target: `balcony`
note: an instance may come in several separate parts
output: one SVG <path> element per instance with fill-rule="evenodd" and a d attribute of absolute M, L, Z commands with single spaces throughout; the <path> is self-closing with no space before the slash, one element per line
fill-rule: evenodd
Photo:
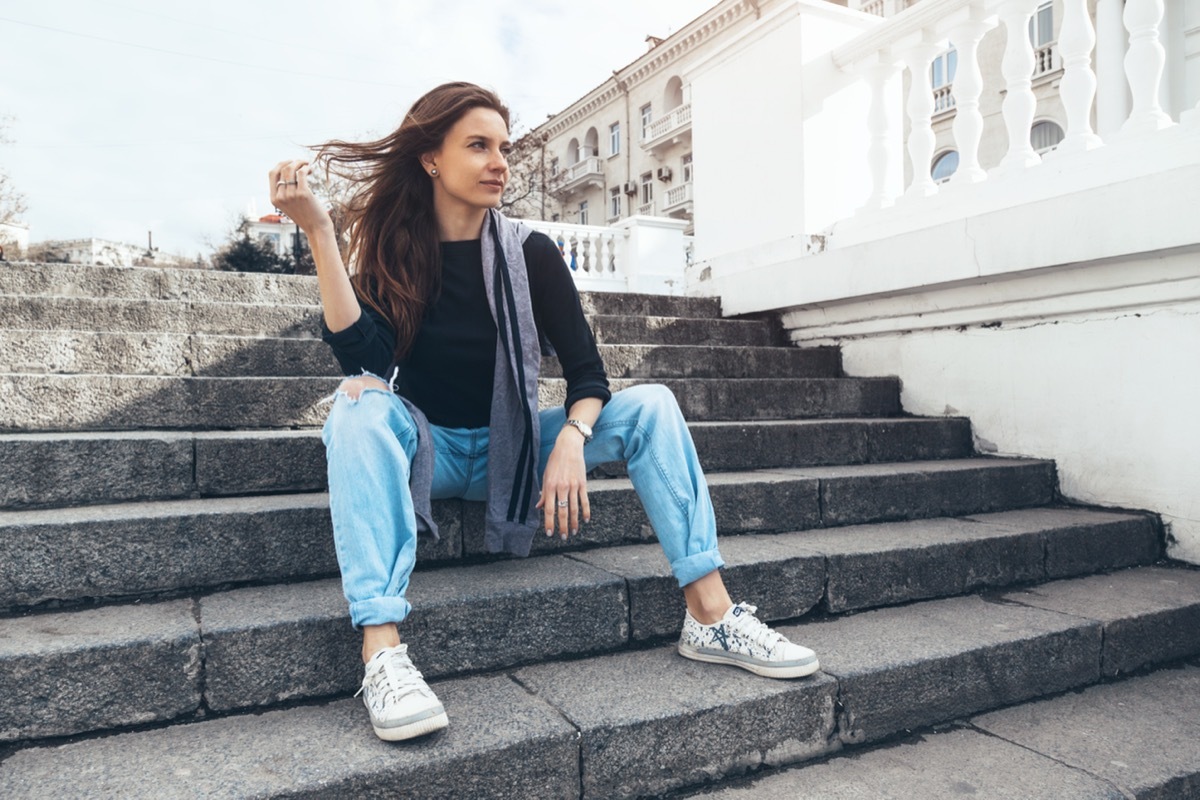
<path fill-rule="evenodd" d="M 550 191 L 557 195 L 568 196 L 583 190 L 591 186 L 602 187 L 604 183 L 604 171 L 601 157 L 589 156 L 559 172 L 550 179 Z"/>
<path fill-rule="evenodd" d="M 691 103 L 687 103 L 677 107 L 661 118 L 652 122 L 646 129 L 641 143 L 644 148 L 654 151 L 679 142 L 686 136 L 690 136 L 692 119 Z"/>
<path fill-rule="evenodd" d="M 662 212 L 671 216 L 680 217 L 686 216 L 690 217 L 693 209 L 693 184 L 689 181 L 669 189 L 666 193 L 662 208 Z"/>
<path fill-rule="evenodd" d="M 1058 42 L 1049 42 L 1034 49 L 1034 64 L 1033 79 L 1035 80 L 1045 75 L 1052 73 L 1058 68 L 1055 50 Z"/>
<path fill-rule="evenodd" d="M 956 104 L 951 85 L 943 85 L 933 90 L 934 104 L 933 115 L 936 116 L 950 111 L 954 109 Z"/>

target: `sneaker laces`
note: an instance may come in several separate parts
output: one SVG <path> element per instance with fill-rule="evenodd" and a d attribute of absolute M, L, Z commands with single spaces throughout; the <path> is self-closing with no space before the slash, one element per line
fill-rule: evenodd
<path fill-rule="evenodd" d="M 393 648 L 389 648 L 372 659 L 379 662 L 369 673 L 355 696 L 359 696 L 366 689 L 368 684 L 379 693 L 379 697 L 385 704 L 391 700 L 397 700 L 413 692 L 429 695 L 429 690 L 423 678 L 423 674 L 413 665 L 407 654 L 407 644 L 401 644 Z"/>
<path fill-rule="evenodd" d="M 782 635 L 771 628 L 756 617 L 757 607 L 744 602 L 736 605 L 733 609 L 740 609 L 742 613 L 735 613 L 730 615 L 730 626 L 740 635 L 769 650 L 773 649 L 778 643 L 790 641 Z"/>

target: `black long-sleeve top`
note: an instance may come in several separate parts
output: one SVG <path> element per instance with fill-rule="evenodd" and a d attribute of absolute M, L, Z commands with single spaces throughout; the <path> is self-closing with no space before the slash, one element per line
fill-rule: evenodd
<path fill-rule="evenodd" d="M 442 242 L 442 290 L 429 305 L 409 354 L 399 365 L 397 391 L 422 410 L 433 425 L 456 428 L 477 428 L 489 425 L 497 342 L 497 333 L 483 279 L 481 240 Z M 534 231 L 523 244 L 534 319 L 539 335 L 551 343 L 560 361 L 567 384 L 566 409 L 582 398 L 595 397 L 606 403 L 611 396 L 605 371 L 571 276 L 556 245 L 545 235 Z M 394 361 L 395 332 L 388 321 L 365 304 L 356 323 L 336 334 L 323 325 L 322 339 L 329 344 L 345 375 L 359 375 L 363 369 L 387 378 Z"/>

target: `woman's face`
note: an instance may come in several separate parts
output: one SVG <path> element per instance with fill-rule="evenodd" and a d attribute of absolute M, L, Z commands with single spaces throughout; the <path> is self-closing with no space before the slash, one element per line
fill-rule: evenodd
<path fill-rule="evenodd" d="M 440 149 L 421 158 L 427 172 L 436 167 L 438 174 L 433 179 L 435 200 L 473 208 L 494 208 L 499 205 L 509 176 L 507 158 L 511 148 L 507 128 L 500 114 L 490 108 L 476 107 L 464 114 L 448 131 Z"/>

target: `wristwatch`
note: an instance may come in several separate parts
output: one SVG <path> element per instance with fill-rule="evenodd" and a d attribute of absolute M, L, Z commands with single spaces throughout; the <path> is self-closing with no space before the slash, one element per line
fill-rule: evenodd
<path fill-rule="evenodd" d="M 590 443 L 593 438 L 593 433 L 592 429 L 588 424 L 576 419 L 568 419 L 565 423 L 565 425 L 574 427 L 579 431 L 584 438 L 584 444 Z"/>

